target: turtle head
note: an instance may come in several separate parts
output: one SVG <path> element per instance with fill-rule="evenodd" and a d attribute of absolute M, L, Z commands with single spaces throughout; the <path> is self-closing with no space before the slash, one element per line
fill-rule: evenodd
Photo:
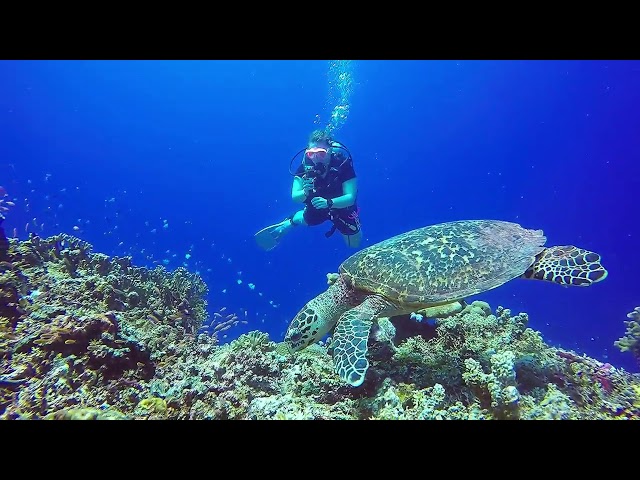
<path fill-rule="evenodd" d="M 307 303 L 292 320 L 285 334 L 284 340 L 281 345 L 279 350 L 291 352 L 299 351 L 320 340 L 335 327 L 337 321 L 341 314 L 352 306 L 346 285 L 337 275 L 329 284 L 329 288 Z"/>
<path fill-rule="evenodd" d="M 320 340 L 324 335 L 328 333 L 335 324 L 335 322 L 331 322 L 331 317 L 325 316 L 322 311 L 318 311 L 312 307 L 310 302 L 294 317 L 286 331 L 281 349 L 286 347 L 289 352 L 294 352 L 299 351 Z"/>

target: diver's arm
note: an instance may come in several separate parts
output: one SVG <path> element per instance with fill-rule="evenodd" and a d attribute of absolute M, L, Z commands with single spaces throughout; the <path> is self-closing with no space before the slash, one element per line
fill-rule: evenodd
<path fill-rule="evenodd" d="M 343 182 L 343 195 L 332 199 L 333 201 L 333 208 L 343 208 L 351 206 L 355 203 L 357 195 L 357 178 L 353 178 Z"/>
<path fill-rule="evenodd" d="M 302 203 L 306 200 L 306 195 L 303 186 L 303 178 L 296 176 L 294 178 L 291 195 L 294 202 Z"/>

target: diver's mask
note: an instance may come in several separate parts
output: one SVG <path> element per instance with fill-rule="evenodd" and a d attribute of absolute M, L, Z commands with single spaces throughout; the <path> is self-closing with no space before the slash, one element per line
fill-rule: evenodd
<path fill-rule="evenodd" d="M 334 152 L 336 148 L 344 150 L 348 156 L 337 168 L 338 170 L 348 162 L 352 162 L 352 158 L 350 153 L 346 146 L 339 142 L 333 141 L 330 148 L 326 149 L 321 147 L 304 148 L 298 151 L 291 159 L 289 167 L 289 174 L 296 177 L 296 172 L 292 170 L 293 161 L 303 152 L 305 158 L 312 162 L 313 165 L 303 162 L 304 170 L 304 174 L 309 177 L 317 177 L 325 174 L 329 168 L 330 161 L 332 152 Z"/>
<path fill-rule="evenodd" d="M 317 164 L 325 161 L 329 154 L 328 149 L 317 147 L 306 149 L 305 154 L 307 158 Z"/>
<path fill-rule="evenodd" d="M 326 174 L 330 156 L 330 152 L 328 149 L 320 147 L 314 147 L 305 149 L 305 157 L 312 162 L 312 165 L 308 165 L 305 170 L 306 175 L 311 178 L 314 178 Z"/>

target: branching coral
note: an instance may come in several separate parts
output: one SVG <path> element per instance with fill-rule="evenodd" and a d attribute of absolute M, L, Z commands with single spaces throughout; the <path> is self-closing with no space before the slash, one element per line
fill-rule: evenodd
<path fill-rule="evenodd" d="M 518 407 L 520 396 L 516 384 L 516 375 L 514 366 L 515 354 L 508 350 L 491 356 L 491 370 L 488 374 L 483 372 L 481 364 L 473 358 L 466 358 L 465 363 L 466 370 L 463 374 L 463 379 L 474 391 L 486 408 L 490 407 L 497 418 L 517 418 L 519 414 Z"/>

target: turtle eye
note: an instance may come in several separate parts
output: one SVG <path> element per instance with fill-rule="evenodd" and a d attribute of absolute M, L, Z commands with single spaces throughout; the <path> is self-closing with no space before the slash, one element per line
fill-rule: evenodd
<path fill-rule="evenodd" d="M 300 332 L 298 330 L 290 335 L 290 341 L 295 342 L 297 342 L 301 340 L 302 336 Z"/>

